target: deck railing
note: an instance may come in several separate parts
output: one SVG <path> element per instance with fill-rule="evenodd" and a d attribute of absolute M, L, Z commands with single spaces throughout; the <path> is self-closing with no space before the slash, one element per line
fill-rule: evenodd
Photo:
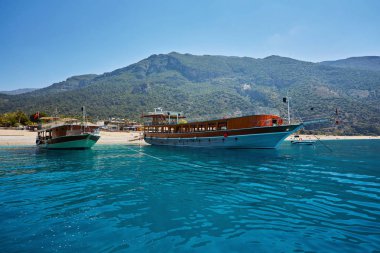
<path fill-rule="evenodd" d="M 151 122 L 144 125 L 144 132 L 170 133 L 185 133 L 202 132 L 223 131 L 228 130 L 228 123 L 222 126 L 218 126 L 218 123 L 226 123 L 226 119 L 220 122 L 216 121 L 208 123 L 204 122 L 191 122 L 180 124 L 176 124 L 162 123 L 154 124 Z M 274 123 L 272 119 L 266 119 L 264 120 L 259 120 L 253 121 L 250 127 L 266 127 L 270 126 L 287 125 L 283 124 Z M 178 128 L 173 127 L 173 125 L 177 125 Z"/>

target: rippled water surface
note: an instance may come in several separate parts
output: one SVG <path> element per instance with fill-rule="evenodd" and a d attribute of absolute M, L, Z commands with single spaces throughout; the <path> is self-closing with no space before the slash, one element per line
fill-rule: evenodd
<path fill-rule="evenodd" d="M 331 152 L 321 144 L 314 146 L 296 146 L 285 143 L 277 150 L 237 150 L 185 149 L 144 146 L 95 146 L 93 150 L 75 151 L 40 151 L 31 147 L 0 147 L 0 252 L 306 252 L 372 252 L 380 249 L 380 141 L 372 140 L 358 141 L 334 141 L 324 142 L 334 151 Z"/>

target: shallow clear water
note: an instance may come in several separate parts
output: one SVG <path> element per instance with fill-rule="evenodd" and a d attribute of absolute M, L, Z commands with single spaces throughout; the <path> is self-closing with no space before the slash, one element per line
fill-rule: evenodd
<path fill-rule="evenodd" d="M 145 146 L 95 146 L 92 150 L 76 151 L 41 151 L 31 147 L 0 147 L 0 252 L 305 252 L 370 252 L 380 249 L 380 141 L 372 140 L 356 141 L 325 141 L 333 153 L 322 145 L 312 146 L 297 146 L 284 143 L 279 150 L 239 150 L 185 149 Z"/>

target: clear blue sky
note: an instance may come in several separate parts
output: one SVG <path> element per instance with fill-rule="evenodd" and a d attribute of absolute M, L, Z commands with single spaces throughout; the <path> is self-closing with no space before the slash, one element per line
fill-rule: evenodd
<path fill-rule="evenodd" d="M 174 51 L 182 53 L 244 56 L 262 58 L 271 55 L 280 55 L 313 62 L 346 58 L 351 56 L 380 55 L 380 1 L 376 0 L 280 0 L 276 1 L 262 0 L 211 0 L 170 0 L 166 1 L 150 0 L 22 0 L 0 0 L 0 90 L 9 90 L 28 87 L 44 87 L 74 75 L 92 73 L 99 74 L 132 64 L 152 54 L 167 53 Z"/>

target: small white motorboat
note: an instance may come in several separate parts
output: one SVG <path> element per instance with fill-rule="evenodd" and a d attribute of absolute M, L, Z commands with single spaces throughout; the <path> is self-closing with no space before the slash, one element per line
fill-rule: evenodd
<path fill-rule="evenodd" d="M 294 135 L 294 140 L 291 140 L 291 144 L 304 145 L 314 145 L 316 141 L 314 140 L 304 140 L 297 135 L 295 137 Z"/>

